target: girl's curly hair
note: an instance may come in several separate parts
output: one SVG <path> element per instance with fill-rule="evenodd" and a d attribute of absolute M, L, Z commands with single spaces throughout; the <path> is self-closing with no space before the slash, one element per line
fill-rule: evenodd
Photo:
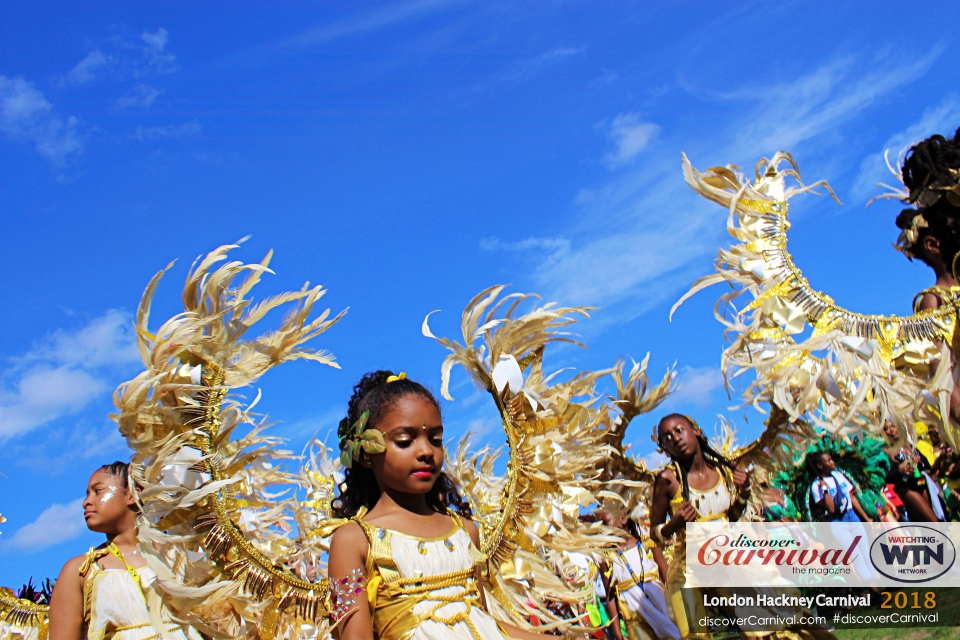
<path fill-rule="evenodd" d="M 346 423 L 353 426 L 364 412 L 368 412 L 367 428 L 374 428 L 387 412 L 403 397 L 415 396 L 430 403 L 440 411 L 440 406 L 433 394 L 422 385 L 407 378 L 386 382 L 395 373 L 385 370 L 379 370 L 365 374 L 355 386 L 348 404 Z M 381 492 L 372 470 L 359 464 L 355 464 L 346 470 L 340 494 L 334 501 L 332 507 L 333 515 L 338 518 L 350 518 L 357 514 L 361 507 L 372 509 L 380 498 Z M 472 511 L 468 503 L 460 494 L 455 484 L 445 473 L 441 472 L 432 488 L 426 495 L 427 504 L 438 512 L 445 513 L 449 508 L 466 518 L 472 518 Z"/>

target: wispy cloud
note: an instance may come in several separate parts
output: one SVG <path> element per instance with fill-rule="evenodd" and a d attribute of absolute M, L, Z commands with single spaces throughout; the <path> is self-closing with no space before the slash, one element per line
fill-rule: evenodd
<path fill-rule="evenodd" d="M 403 2 L 388 6 L 378 10 L 307 29 L 279 43 L 278 48 L 304 48 L 326 44 L 343 38 L 377 31 L 405 21 L 421 18 L 433 13 L 461 3 L 459 0 L 417 0 L 410 2 Z"/>
<path fill-rule="evenodd" d="M 558 47 L 543 52 L 534 56 L 520 59 L 515 61 L 504 71 L 480 82 L 465 90 L 466 94 L 479 94 L 504 84 L 519 83 L 531 79 L 547 69 L 584 51 L 583 47 L 578 48 L 570 47 Z"/>
<path fill-rule="evenodd" d="M 0 542 L 0 548 L 4 553 L 17 552 L 35 553 L 47 548 L 78 537 L 86 530 L 82 504 L 84 499 L 80 498 L 65 504 L 53 504 L 46 508 L 34 521 L 19 528 L 10 539 Z"/>
<path fill-rule="evenodd" d="M 174 139 L 197 135 L 203 130 L 199 123 L 193 121 L 177 125 L 170 125 L 154 127 L 137 127 L 131 138 L 141 141 L 163 139 Z"/>
<path fill-rule="evenodd" d="M 95 399 L 109 392 L 110 388 L 103 374 L 103 370 L 137 362 L 139 357 L 134 347 L 129 315 L 119 311 L 110 311 L 103 316 L 95 319 L 79 330 L 71 332 L 57 331 L 24 355 L 12 359 L 13 366 L 9 370 L 11 378 L 0 389 L 0 442 L 29 432 L 38 427 L 61 417 L 77 413 Z"/>
<path fill-rule="evenodd" d="M 755 112 L 738 130 L 737 147 L 747 149 L 789 149 L 859 115 L 879 98 L 912 82 L 926 73 L 942 52 L 942 47 L 937 47 L 918 60 L 891 56 L 869 64 L 854 58 L 841 58 L 793 81 L 760 87 L 749 87 L 726 95 L 728 100 L 759 102 Z"/>
<path fill-rule="evenodd" d="M 11 140 L 34 145 L 36 151 L 54 166 L 63 166 L 67 157 L 82 151 L 84 140 L 77 130 L 78 120 L 73 117 L 65 117 L 56 112 L 51 104 L 33 84 L 21 78 L 11 78 L 0 75 L 0 130 Z"/>
<path fill-rule="evenodd" d="M 643 121 L 638 113 L 632 112 L 616 116 L 609 127 L 608 136 L 613 145 L 613 149 L 604 156 L 603 163 L 609 168 L 613 169 L 629 163 L 646 148 L 661 129 L 657 124 Z"/>
<path fill-rule="evenodd" d="M 104 54 L 99 50 L 95 50 L 90 52 L 69 72 L 63 77 L 62 84 L 82 85 L 92 81 L 106 67 L 116 62 L 112 57 Z"/>
<path fill-rule="evenodd" d="M 614 179 L 595 188 L 585 189 L 577 196 L 578 221 L 568 229 L 556 230 L 571 241 L 563 251 L 551 251 L 540 259 L 531 275 L 539 290 L 552 300 L 605 307 L 607 322 L 621 322 L 635 317 L 652 307 L 674 297 L 698 275 L 691 266 L 716 250 L 724 235 L 715 206 L 704 201 L 692 201 L 680 176 L 678 157 L 645 156 Z M 872 61 L 842 59 L 790 80 L 763 86 L 755 85 L 723 94 L 687 88 L 707 101 L 727 102 L 751 101 L 755 106 L 743 111 L 706 143 L 686 148 L 691 158 L 708 157 L 736 163 L 750 163 L 779 149 L 793 149 L 832 137 L 824 135 L 859 114 L 879 98 L 901 88 L 925 73 L 941 50 L 937 49 L 919 59 L 889 57 Z M 631 143 L 630 128 L 643 122 L 638 118 L 621 122 L 624 158 L 643 146 L 645 132 L 640 128 Z M 678 229 L 682 235 L 682 250 L 678 250 Z M 515 241 L 497 239 L 505 247 Z M 618 146 L 608 159 L 617 160 Z M 610 309 L 627 300 L 629 304 Z"/>
<path fill-rule="evenodd" d="M 140 83 L 126 95 L 116 100 L 116 106 L 120 108 L 141 107 L 149 107 L 160 95 L 162 91 L 146 84 Z"/>
<path fill-rule="evenodd" d="M 663 413 L 683 407 L 687 411 L 691 407 L 702 409 L 712 404 L 714 392 L 723 387 L 723 377 L 721 372 L 715 365 L 701 368 L 684 367 L 678 374 L 678 381 L 681 386 L 677 391 L 670 395 L 661 407 Z"/>
<path fill-rule="evenodd" d="M 487 251 L 508 251 L 512 252 L 536 249 L 554 252 L 569 252 L 570 242 L 567 238 L 536 238 L 534 237 L 519 241 L 513 242 L 505 242 L 496 237 L 492 237 L 481 240 L 480 244 L 481 248 Z"/>
<path fill-rule="evenodd" d="M 162 73 L 168 73 L 174 71 L 176 68 L 175 64 L 176 56 L 165 49 L 168 41 L 168 31 L 161 27 L 157 31 L 152 33 L 146 32 L 141 34 L 140 38 L 145 45 L 143 51 L 149 64 L 156 70 Z"/>
<path fill-rule="evenodd" d="M 939 106 L 926 110 L 918 121 L 904 130 L 890 137 L 883 145 L 883 150 L 865 157 L 860 164 L 860 169 L 852 190 L 853 197 L 864 202 L 878 192 L 878 183 L 897 184 L 897 178 L 890 174 L 884 159 L 884 151 L 889 150 L 891 163 L 895 163 L 898 153 L 914 143 L 936 133 L 940 133 L 948 137 L 952 135 L 960 122 L 960 101 L 954 95 L 943 101 Z"/>
<path fill-rule="evenodd" d="M 142 32 L 138 36 L 131 33 L 116 34 L 102 41 L 68 72 L 59 79 L 60 87 L 87 85 L 101 78 L 109 78 L 115 81 L 139 80 L 151 75 L 168 74 L 177 70 L 176 56 L 167 49 L 169 34 L 167 30 L 161 27 L 154 32 Z"/>
<path fill-rule="evenodd" d="M 584 48 L 558 47 L 529 58 L 521 60 L 515 63 L 514 67 L 500 78 L 501 81 L 516 81 L 531 78 L 545 69 L 565 59 L 583 52 Z"/>

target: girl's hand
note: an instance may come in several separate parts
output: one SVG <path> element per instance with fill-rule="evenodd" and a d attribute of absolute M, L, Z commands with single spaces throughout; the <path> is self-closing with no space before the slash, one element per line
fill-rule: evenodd
<path fill-rule="evenodd" d="M 749 473 L 739 468 L 735 468 L 733 472 L 733 479 L 734 483 L 737 488 L 739 493 L 742 494 L 746 493 L 750 491 L 750 486 Z"/>
<path fill-rule="evenodd" d="M 699 514 L 698 513 L 690 501 L 686 501 L 676 511 L 671 518 L 671 523 L 677 522 L 677 528 L 673 530 L 675 531 L 687 523 L 691 522 L 695 522 Z"/>

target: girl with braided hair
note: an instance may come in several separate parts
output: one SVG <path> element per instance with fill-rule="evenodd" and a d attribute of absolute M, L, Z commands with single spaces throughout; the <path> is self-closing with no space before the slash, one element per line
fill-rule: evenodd
<path fill-rule="evenodd" d="M 478 526 L 470 520 L 471 510 L 444 472 L 443 425 L 438 402 L 424 386 L 389 371 L 367 373 L 355 387 L 339 432 L 342 464 L 346 470 L 340 494 L 333 503 L 334 516 L 351 519 L 335 531 L 330 548 L 329 573 L 332 590 L 332 615 L 340 640 L 501 640 L 507 636 L 532 640 L 542 637 L 495 620 L 488 612 L 479 570 L 485 559 L 481 552 Z"/>
<path fill-rule="evenodd" d="M 915 313 L 960 302 L 960 284 L 957 279 L 957 259 L 960 254 L 960 128 L 951 140 L 937 134 L 917 143 L 910 148 L 904 159 L 901 175 L 906 191 L 903 200 L 914 207 L 902 210 L 895 221 L 901 232 L 895 245 L 908 259 L 917 258 L 933 270 L 936 279 L 934 286 L 922 291 L 915 296 L 913 303 Z M 960 419 L 960 389 L 955 386 L 951 394 L 950 405 L 954 419 Z M 931 375 L 936 372 L 940 361 L 930 362 Z"/>
<path fill-rule="evenodd" d="M 162 623 L 168 636 L 176 640 L 200 640 L 200 636 L 192 627 L 174 622 L 160 602 L 160 597 L 155 590 L 156 574 L 146 565 L 137 538 L 137 520 L 140 513 L 135 492 L 129 477 L 129 464 L 118 461 L 101 467 L 91 475 L 83 505 L 85 521 L 88 529 L 105 535 L 107 539 L 102 545 L 70 560 L 64 565 L 51 596 L 49 634 L 50 640 L 152 640 L 160 636 L 157 626 Z"/>
<path fill-rule="evenodd" d="M 690 620 L 701 619 L 703 608 L 702 601 L 693 589 L 681 590 L 685 583 L 685 526 L 687 522 L 724 521 L 738 521 L 743 514 L 751 491 L 748 474 L 713 449 L 694 420 L 682 414 L 675 413 L 663 417 L 658 424 L 656 434 L 658 445 L 671 459 L 671 464 L 658 473 L 654 484 L 651 511 L 651 538 L 662 547 L 672 546 L 673 553 L 668 572 L 667 589 L 677 623 L 684 638 L 690 631 Z"/>
<path fill-rule="evenodd" d="M 914 301 L 915 312 L 937 308 L 951 302 L 960 290 L 956 276 L 956 262 L 960 246 L 960 153 L 960 129 L 951 140 L 938 134 L 924 140 L 911 147 L 904 160 L 901 175 L 908 192 L 906 202 L 915 206 L 901 212 L 895 222 L 902 231 L 896 246 L 910 259 L 917 258 L 933 270 L 936 278 L 935 285 L 917 295 Z"/>

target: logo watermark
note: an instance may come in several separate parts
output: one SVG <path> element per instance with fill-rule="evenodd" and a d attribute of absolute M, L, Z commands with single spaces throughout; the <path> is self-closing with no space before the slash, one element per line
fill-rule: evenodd
<path fill-rule="evenodd" d="M 960 523 L 925 523 L 921 524 L 840 522 L 828 523 L 733 523 L 709 522 L 686 524 L 686 584 L 693 587 L 817 586 L 822 587 L 883 587 L 913 584 L 928 586 L 960 586 L 960 569 L 957 565 L 954 539 L 960 539 Z"/>

